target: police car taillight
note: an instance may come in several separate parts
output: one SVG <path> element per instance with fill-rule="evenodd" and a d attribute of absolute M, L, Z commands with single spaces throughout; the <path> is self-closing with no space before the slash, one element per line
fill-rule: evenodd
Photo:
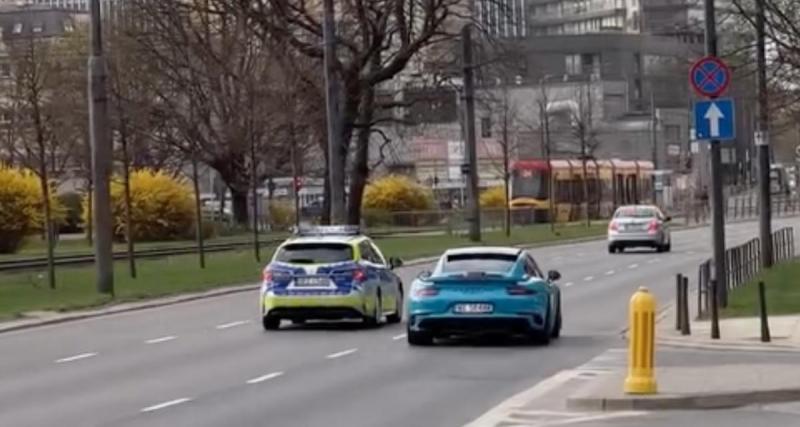
<path fill-rule="evenodd" d="M 363 270 L 359 269 L 357 269 L 353 271 L 353 281 L 358 282 L 362 282 L 366 280 L 366 274 Z"/>
<path fill-rule="evenodd" d="M 265 269 L 263 272 L 262 276 L 264 282 L 268 282 L 272 281 L 273 277 L 273 274 L 271 270 Z"/>

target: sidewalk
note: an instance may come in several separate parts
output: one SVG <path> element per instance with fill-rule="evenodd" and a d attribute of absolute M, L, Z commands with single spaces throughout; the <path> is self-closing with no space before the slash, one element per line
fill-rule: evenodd
<path fill-rule="evenodd" d="M 656 377 L 658 384 L 658 393 L 653 395 L 625 395 L 623 389 L 626 372 L 619 370 L 598 377 L 567 399 L 567 408 L 576 410 L 595 411 L 724 409 L 758 404 L 787 402 L 800 400 L 800 372 L 795 364 L 730 364 L 714 366 L 688 367 L 689 366 L 656 368 Z"/>
<path fill-rule="evenodd" d="M 800 372 L 797 368 L 796 355 L 784 353 L 768 353 L 659 348 L 655 355 L 657 394 L 642 396 L 624 394 L 623 387 L 627 371 L 627 347 L 610 348 L 582 365 L 561 372 L 536 384 L 499 404 L 464 427 L 553 426 L 598 421 L 605 426 L 626 418 L 641 419 L 656 410 L 693 410 L 718 409 L 800 401 Z M 623 425 L 637 425 L 629 422 Z"/>
<path fill-rule="evenodd" d="M 690 323 L 691 335 L 683 336 L 680 331 L 676 330 L 676 308 L 674 304 L 663 312 L 657 324 L 656 335 L 658 345 L 664 346 L 703 349 L 719 349 L 749 351 L 765 351 L 800 352 L 800 315 L 769 316 L 768 321 L 772 341 L 766 344 L 760 341 L 760 322 L 759 317 L 722 319 L 719 320 L 720 339 L 711 339 L 711 320 L 696 320 L 695 308 L 690 303 Z"/>

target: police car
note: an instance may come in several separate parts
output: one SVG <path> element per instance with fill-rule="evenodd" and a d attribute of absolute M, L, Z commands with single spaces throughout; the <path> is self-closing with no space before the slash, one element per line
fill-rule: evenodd
<path fill-rule="evenodd" d="M 385 321 L 389 323 L 400 323 L 403 311 L 403 284 L 393 270 L 402 265 L 402 261 L 395 258 L 387 260 L 375 244 L 355 226 L 329 226 L 298 229 L 293 236 L 278 247 L 271 261 L 263 271 L 263 281 L 260 294 L 260 302 L 263 327 L 267 330 L 279 330 L 282 320 L 288 320 L 294 323 L 303 323 L 308 320 L 336 320 L 359 319 L 367 326 L 376 326 Z"/>

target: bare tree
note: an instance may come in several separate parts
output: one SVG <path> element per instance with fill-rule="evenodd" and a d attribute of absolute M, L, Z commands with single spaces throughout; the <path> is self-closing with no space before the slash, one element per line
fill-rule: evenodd
<path fill-rule="evenodd" d="M 410 61 L 428 48 L 453 37 L 458 28 L 452 24 L 461 18 L 465 23 L 467 10 L 461 0 L 375 0 L 367 2 L 356 0 L 344 0 L 337 3 L 338 34 L 337 41 L 341 49 L 336 60 L 336 73 L 343 85 L 341 105 L 341 136 L 343 153 L 352 152 L 351 167 L 347 168 L 346 163 L 332 166 L 349 171 L 348 221 L 359 224 L 363 192 L 369 173 L 369 154 L 372 131 L 382 104 L 378 99 L 378 87 L 398 75 L 409 65 Z M 235 5 L 250 16 L 259 28 L 262 38 L 282 40 L 299 52 L 319 61 L 323 58 L 322 23 L 319 17 L 320 3 L 288 0 L 270 0 L 255 2 L 244 0 L 233 0 Z M 326 209 L 331 200 L 326 196 Z"/>
<path fill-rule="evenodd" d="M 38 38 L 31 35 L 9 42 L 9 54 L 13 76 L 12 103 L 19 108 L 18 112 L 19 138 L 14 138 L 11 149 L 17 153 L 16 157 L 27 167 L 36 172 L 39 177 L 43 200 L 45 238 L 47 249 L 49 287 L 55 288 L 54 240 L 56 234 L 51 201 L 52 183 L 61 176 L 71 161 L 73 149 L 78 143 L 74 132 L 70 132 L 69 116 L 64 112 L 71 107 L 68 101 L 72 98 L 62 92 L 69 86 L 61 85 L 69 75 L 64 65 L 69 64 L 68 58 L 61 56 L 54 40 Z"/>
<path fill-rule="evenodd" d="M 592 157 L 594 152 L 598 145 L 597 134 L 594 124 L 595 120 L 594 115 L 594 102 L 592 94 L 593 86 L 590 81 L 577 87 L 575 96 L 576 102 L 575 107 L 572 111 L 571 124 L 571 133 L 573 137 L 580 145 L 580 156 L 582 164 L 583 175 L 582 190 L 583 207 L 587 228 L 591 225 L 590 209 L 589 204 L 589 178 L 587 162 L 589 157 Z"/>
<path fill-rule="evenodd" d="M 156 76 L 149 88 L 156 95 L 160 113 L 181 136 L 180 141 L 191 141 L 198 150 L 199 160 L 217 170 L 231 192 L 235 219 L 240 224 L 249 224 L 248 195 L 253 180 L 259 183 L 276 172 L 265 167 L 265 163 L 288 165 L 288 161 L 277 161 L 286 154 L 275 145 L 284 142 L 271 138 L 273 108 L 271 79 L 275 68 L 267 41 L 256 38 L 250 27 L 248 18 L 222 9 L 221 0 L 195 0 L 184 2 L 154 2 L 146 0 L 135 0 L 130 4 L 147 25 L 140 26 L 134 36 L 140 58 L 150 64 Z M 248 168 L 251 155 L 250 141 L 255 144 L 256 168 Z M 253 169 L 257 170 L 258 176 L 253 177 Z"/>

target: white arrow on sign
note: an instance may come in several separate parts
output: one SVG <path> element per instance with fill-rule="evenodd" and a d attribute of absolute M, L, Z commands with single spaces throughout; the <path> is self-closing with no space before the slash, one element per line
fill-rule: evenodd
<path fill-rule="evenodd" d="M 704 117 L 705 119 L 709 121 L 710 133 L 710 137 L 720 137 L 720 120 L 726 118 L 722 112 L 716 104 L 717 103 L 711 103 Z"/>

